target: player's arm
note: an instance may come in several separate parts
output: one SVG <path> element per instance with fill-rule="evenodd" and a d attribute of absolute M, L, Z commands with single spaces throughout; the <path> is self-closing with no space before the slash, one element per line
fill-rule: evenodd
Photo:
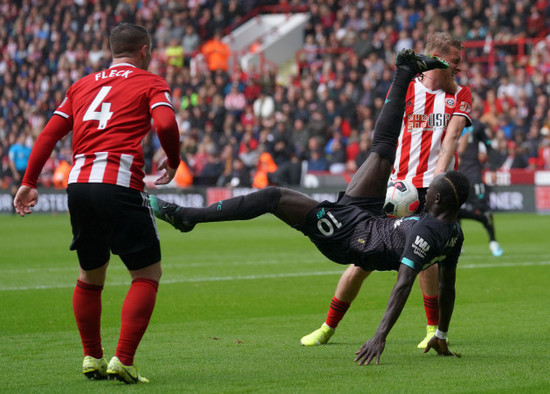
<path fill-rule="evenodd" d="M 164 105 L 159 105 L 152 110 L 153 121 L 156 128 L 160 143 L 167 157 L 167 159 L 159 165 L 159 169 L 167 170 L 160 178 L 155 181 L 155 184 L 159 185 L 169 183 L 174 177 L 180 162 L 180 158 L 179 154 L 180 150 L 179 132 L 173 109 L 171 107 Z"/>
<path fill-rule="evenodd" d="M 398 273 L 397 281 L 390 295 L 386 310 L 381 322 L 374 336 L 362 346 L 360 350 L 356 352 L 357 357 L 353 360 L 362 365 L 368 365 L 376 356 L 376 364 L 379 364 L 380 357 L 385 347 L 386 338 L 395 323 L 399 317 L 409 296 L 417 275 L 416 271 L 405 264 L 401 264 Z"/>
<path fill-rule="evenodd" d="M 57 142 L 71 131 L 72 127 L 72 123 L 67 119 L 61 116 L 54 115 L 49 121 L 42 132 L 37 139 L 31 152 L 28 164 L 22 183 L 14 199 L 13 203 L 17 213 L 21 216 L 31 213 L 31 208 L 35 206 L 38 200 L 38 194 L 36 190 L 38 178 L 44 165 L 50 156 Z"/>
<path fill-rule="evenodd" d="M 447 172 L 449 166 L 453 159 L 458 147 L 458 142 L 464 128 L 467 124 L 468 118 L 461 115 L 453 115 L 448 123 L 446 132 L 439 154 L 434 173 L 434 177 L 441 173 Z"/>

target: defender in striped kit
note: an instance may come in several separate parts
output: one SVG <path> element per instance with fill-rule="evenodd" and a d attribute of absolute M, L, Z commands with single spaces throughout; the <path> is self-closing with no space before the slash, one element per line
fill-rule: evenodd
<path fill-rule="evenodd" d="M 73 294 L 73 308 L 84 351 L 82 373 L 89 378 L 102 379 L 109 377 L 128 383 L 147 382 L 139 375 L 134 363 L 134 355 L 145 331 L 154 308 L 161 271 L 161 252 L 155 220 L 144 190 L 144 159 L 141 144 L 142 140 L 151 129 L 151 119 L 153 119 L 161 144 L 168 157 L 162 167 L 167 171 L 154 183 L 167 184 L 173 178 L 179 163 L 179 132 L 170 100 L 169 86 L 162 78 L 147 71 L 151 58 L 151 39 L 146 29 L 140 26 L 124 23 L 113 29 L 110 38 L 113 61 L 111 68 L 84 77 L 71 86 L 64 99 L 38 138 L 32 151 L 27 172 L 13 203 L 19 215 L 30 214 L 38 199 L 36 187 L 39 174 L 57 142 L 72 130 L 73 166 L 69 176 L 67 192 L 73 238 L 70 249 L 77 251 L 80 268 L 79 278 Z M 101 310 L 101 296 L 111 252 L 120 256 L 130 273 L 132 282 L 122 307 L 120 336 L 115 354 L 108 365 L 104 358 L 100 332 Z"/>

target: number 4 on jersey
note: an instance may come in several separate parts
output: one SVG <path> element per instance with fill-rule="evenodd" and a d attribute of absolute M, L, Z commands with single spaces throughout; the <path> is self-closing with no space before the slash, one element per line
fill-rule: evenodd
<path fill-rule="evenodd" d="M 112 116 L 114 112 L 110 112 L 111 102 L 103 102 L 103 101 L 109 92 L 112 87 L 110 86 L 103 86 L 100 90 L 88 108 L 85 114 L 84 113 L 83 121 L 95 120 L 99 121 L 98 129 L 105 129 L 108 121 Z M 101 103 L 101 111 L 96 111 L 96 110 Z"/>

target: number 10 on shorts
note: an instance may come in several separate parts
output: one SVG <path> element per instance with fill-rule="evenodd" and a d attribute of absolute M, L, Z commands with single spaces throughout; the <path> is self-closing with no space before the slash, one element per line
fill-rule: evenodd
<path fill-rule="evenodd" d="M 342 227 L 342 223 L 337 220 L 331 212 L 327 212 L 328 218 L 324 217 L 318 220 L 317 225 L 318 229 L 322 234 L 326 236 L 330 236 L 334 233 L 335 229 L 338 229 Z"/>

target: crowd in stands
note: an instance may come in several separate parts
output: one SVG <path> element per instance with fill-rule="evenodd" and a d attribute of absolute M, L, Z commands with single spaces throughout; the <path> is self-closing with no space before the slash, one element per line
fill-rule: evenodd
<path fill-rule="evenodd" d="M 110 66 L 108 33 L 113 26 L 123 21 L 145 25 L 153 37 L 153 59 L 149 70 L 164 77 L 170 85 L 182 142 L 181 154 L 183 161 L 175 181 L 181 186 L 203 185 L 264 187 L 269 184 L 296 185 L 305 161 L 309 171 L 353 172 L 366 157 L 373 128 L 392 78 L 395 55 L 400 49 L 410 47 L 422 52 L 426 38 L 434 31 L 449 31 L 465 41 L 481 41 L 486 44 L 465 55 L 484 56 L 492 43 L 529 40 L 528 52 L 520 54 L 516 45 L 498 47 L 494 66 L 484 61 L 469 62 L 466 56 L 458 82 L 472 89 L 475 116 L 487 125 L 493 141 L 492 168 L 550 169 L 550 34 L 550 0 L 481 0 L 467 1 L 430 0 L 364 1 L 313 0 L 264 1 L 260 0 L 74 0 L 0 0 L 0 186 L 6 189 L 22 170 L 15 167 L 15 155 L 28 155 L 28 149 L 62 100 L 68 87 L 77 79 Z M 273 69 L 242 69 L 236 64 L 228 64 L 230 49 L 220 41 L 220 33 L 226 32 L 257 7 L 282 3 L 294 7 L 304 7 L 310 15 L 304 34 L 304 42 L 296 72 L 284 79 Z M 71 160 L 70 134 L 56 148 L 41 177 L 41 186 L 65 187 L 66 169 Z M 162 155 L 156 136 L 153 132 L 145 139 L 146 173 L 153 174 Z M 196 69 L 191 61 L 198 53 L 204 57 L 207 67 Z"/>

